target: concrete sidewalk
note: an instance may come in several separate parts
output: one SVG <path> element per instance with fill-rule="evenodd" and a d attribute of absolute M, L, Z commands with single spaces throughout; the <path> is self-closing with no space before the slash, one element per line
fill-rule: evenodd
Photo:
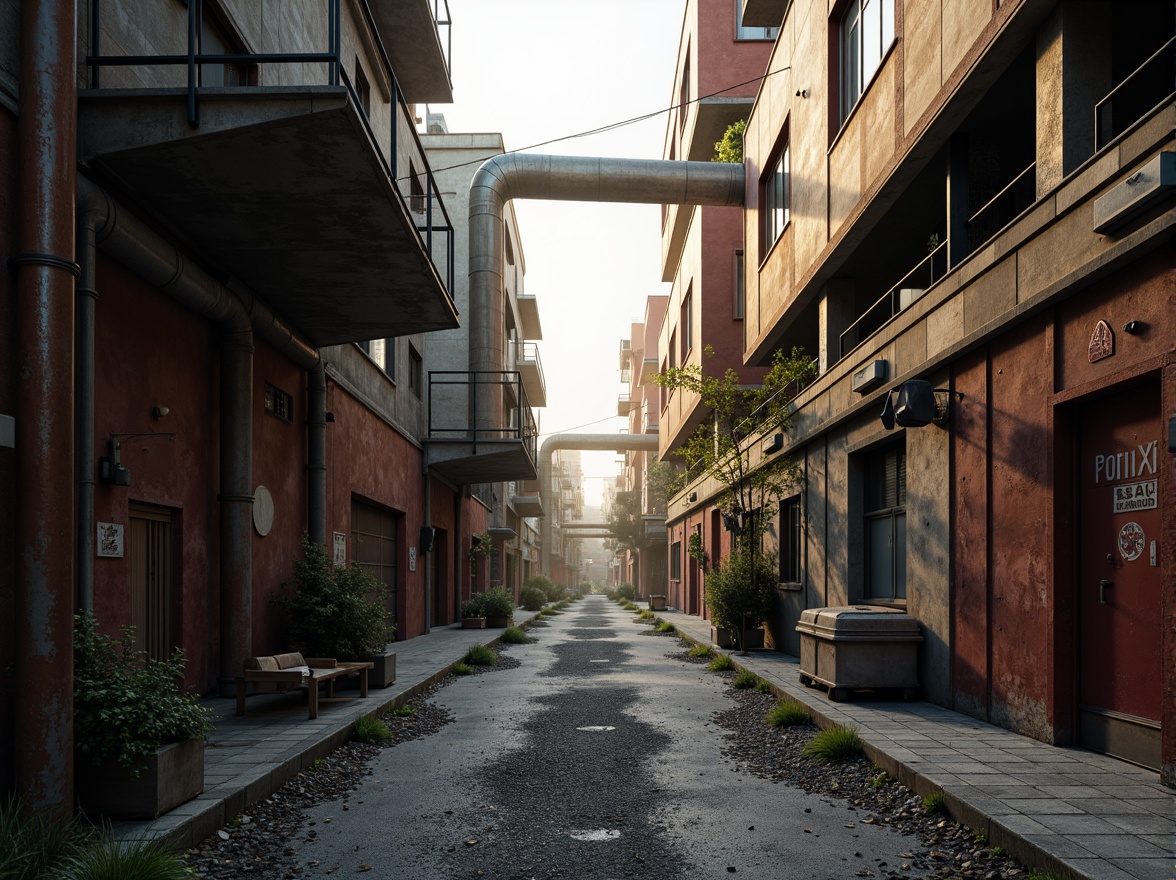
<path fill-rule="evenodd" d="M 958 713 L 923 702 L 831 702 L 823 690 L 806 688 L 798 682 L 799 663 L 795 657 L 763 650 L 731 659 L 770 682 L 777 691 L 807 705 L 822 727 L 833 724 L 856 727 L 875 763 L 920 795 L 942 790 L 953 817 L 986 836 L 990 844 L 1000 846 L 1023 863 L 1041 870 L 1101 880 L 1172 880 L 1176 875 L 1176 791 L 1158 783 L 1158 773 L 1078 748 L 1051 746 Z M 658 619 L 669 621 L 690 641 L 712 645 L 709 622 L 674 611 L 657 612 Z"/>
<path fill-rule="evenodd" d="M 493 644 L 501 638 L 503 629 L 463 629 L 456 624 L 392 645 L 397 657 L 396 681 L 385 689 L 371 688 L 367 699 L 358 699 L 358 691 L 336 690 L 336 699 L 320 698 L 319 718 L 309 721 L 303 693 L 250 696 L 244 717 L 235 716 L 235 699 L 213 697 L 203 702 L 215 711 L 215 728 L 205 748 L 205 790 L 201 795 L 152 821 L 123 821 L 112 824 L 116 838 L 159 838 L 178 848 L 190 848 L 240 814 L 249 805 L 265 799 L 294 776 L 347 741 L 354 721 L 361 716 L 382 714 L 445 677 L 473 644 Z M 515 625 L 524 625 L 534 616 L 533 612 L 515 609 Z"/>

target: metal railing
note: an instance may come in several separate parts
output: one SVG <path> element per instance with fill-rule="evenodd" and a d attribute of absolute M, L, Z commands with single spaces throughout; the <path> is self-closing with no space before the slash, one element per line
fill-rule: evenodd
<path fill-rule="evenodd" d="M 974 251 L 1011 222 L 1036 201 L 1036 163 L 1034 162 L 1016 176 L 983 206 L 964 223 L 968 233 L 969 250 Z"/>
<path fill-rule="evenodd" d="M 534 366 L 537 372 L 540 383 L 545 387 L 545 378 L 537 344 L 533 342 L 523 342 L 521 341 L 516 343 L 517 364 L 520 368 Z"/>
<path fill-rule="evenodd" d="M 1168 40 L 1154 53 L 1095 105 L 1095 150 L 1100 150 L 1150 111 L 1169 99 L 1173 93 L 1174 75 L 1176 71 L 1176 35 Z M 1119 112 L 1115 108 L 1117 99 L 1119 103 Z"/>
<path fill-rule="evenodd" d="M 210 53 L 200 51 L 203 41 L 203 0 L 187 0 L 187 52 L 182 54 L 128 55 L 101 55 L 101 0 L 91 0 L 91 43 L 86 62 L 90 70 L 92 88 L 101 89 L 101 72 L 104 67 L 185 67 L 188 121 L 192 127 L 199 127 L 202 71 L 206 66 L 322 63 L 326 65 L 327 86 L 345 85 L 373 145 L 379 143 L 360 97 L 346 73 L 342 59 L 341 0 L 325 0 L 327 20 L 327 50 L 322 52 Z M 404 100 L 387 53 L 366 0 L 356 0 L 378 54 L 376 61 L 381 64 L 390 84 L 392 105 L 389 155 L 385 156 L 377 145 L 375 152 L 410 217 L 415 213 L 409 202 L 424 203 L 425 223 L 415 225 L 418 237 L 436 267 L 434 236 L 446 240 L 445 291 L 452 302 L 455 271 L 454 230 L 407 104 Z M 399 176 L 399 122 L 408 120 L 416 156 L 420 161 L 427 182 L 425 194 L 405 196 L 404 185 L 411 178 Z M 434 202 L 441 213 L 442 221 L 434 224 Z M 265 89 L 263 85 L 244 85 L 240 88 Z"/>
<path fill-rule="evenodd" d="M 480 440 L 521 440 L 534 460 L 537 454 L 538 425 L 526 394 L 521 375 L 518 371 L 430 371 L 428 397 L 428 435 L 430 439 L 462 440 L 476 444 Z M 488 391 L 496 387 L 509 391 L 517 403 L 502 409 L 502 424 L 482 425 L 488 415 L 479 409 L 480 400 L 489 399 Z M 446 393 L 442 389 L 464 389 L 464 393 Z M 458 419 L 450 425 L 448 419 Z M 500 392 L 494 399 L 502 398 Z"/>
<path fill-rule="evenodd" d="M 940 244 L 889 290 L 873 304 L 839 336 L 839 359 L 843 358 L 859 345 L 879 330 L 903 310 L 922 296 L 925 291 L 947 274 L 947 240 Z"/>
<path fill-rule="evenodd" d="M 452 80 L 452 68 L 451 64 L 452 50 L 452 20 L 448 0 L 434 0 L 434 22 L 437 28 L 438 36 L 441 37 L 442 30 L 444 30 L 444 37 L 442 41 L 444 46 L 444 57 L 447 76 Z M 441 15 L 442 7 L 444 8 L 444 19 Z"/>

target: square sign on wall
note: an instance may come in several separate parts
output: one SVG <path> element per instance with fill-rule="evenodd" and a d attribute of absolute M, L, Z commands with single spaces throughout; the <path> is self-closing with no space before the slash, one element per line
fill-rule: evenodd
<path fill-rule="evenodd" d="M 124 558 L 124 525 L 112 523 L 100 522 L 97 525 L 97 553 L 98 557 L 115 558 Z"/>

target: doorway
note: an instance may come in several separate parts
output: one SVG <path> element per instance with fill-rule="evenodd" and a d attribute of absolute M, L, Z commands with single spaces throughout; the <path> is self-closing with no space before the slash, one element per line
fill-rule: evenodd
<path fill-rule="evenodd" d="M 1161 668 L 1160 467 L 1161 455 L 1160 393 L 1157 381 L 1086 404 L 1080 411 L 1078 562 L 1079 664 L 1079 741 L 1082 746 L 1150 768 L 1160 769 Z"/>
<path fill-rule="evenodd" d="M 129 505 L 129 524 L 128 553 L 130 561 L 130 621 L 135 630 L 135 647 L 157 661 L 169 659 L 175 646 L 173 634 L 173 512 L 171 508 L 131 501 Z"/>

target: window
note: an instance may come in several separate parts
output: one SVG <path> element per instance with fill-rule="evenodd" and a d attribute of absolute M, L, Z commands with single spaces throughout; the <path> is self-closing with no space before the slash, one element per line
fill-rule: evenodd
<path fill-rule="evenodd" d="M 799 495 L 780 502 L 780 544 L 779 553 L 780 571 L 779 578 L 782 583 L 801 584 L 801 500 Z"/>
<path fill-rule="evenodd" d="M 420 354 L 410 344 L 409 349 L 409 385 L 415 395 L 419 398 L 423 398 L 423 363 Z"/>
<path fill-rule="evenodd" d="M 895 38 L 894 0 L 851 0 L 841 18 L 839 27 L 841 98 L 841 122 L 846 120 L 880 65 L 883 55 Z"/>
<path fill-rule="evenodd" d="M 745 318 L 745 300 L 744 255 L 743 250 L 736 250 L 735 255 L 734 301 L 734 319 L 741 319 Z"/>
<path fill-rule="evenodd" d="M 681 580 L 682 551 L 682 541 L 674 541 L 670 547 L 670 556 L 669 565 L 670 571 L 669 576 L 671 580 Z"/>
<path fill-rule="evenodd" d="M 735 0 L 736 28 L 736 40 L 775 40 L 779 31 L 779 27 L 762 27 L 744 26 L 742 21 L 744 0 Z"/>
<path fill-rule="evenodd" d="M 659 385 L 658 388 L 659 396 L 660 410 L 665 411 L 669 397 L 667 389 L 664 385 Z M 664 374 L 667 372 L 668 366 L 667 360 L 662 359 L 660 372 Z"/>
<path fill-rule="evenodd" d="M 790 218 L 790 166 L 789 147 L 786 142 L 784 147 L 769 165 L 769 170 L 761 182 L 761 216 L 763 243 L 763 253 L 766 254 L 780 237 Z"/>
<path fill-rule="evenodd" d="M 688 289 L 680 309 L 681 350 L 680 355 L 680 362 L 685 364 L 687 357 L 693 346 L 693 316 L 692 289 Z"/>
<path fill-rule="evenodd" d="M 679 89 L 678 126 L 679 131 L 684 130 L 686 119 L 687 111 L 691 98 L 690 80 L 691 74 L 689 51 L 687 51 L 683 66 L 682 78 Z"/>
<path fill-rule="evenodd" d="M 370 97 L 371 91 L 369 81 L 362 67 L 360 60 L 357 55 L 355 59 L 355 90 L 357 99 L 365 117 L 370 117 Z"/>
<path fill-rule="evenodd" d="M 242 47 L 243 43 L 233 32 L 223 11 L 215 5 L 204 9 L 200 29 L 200 54 L 206 55 L 248 54 Z M 228 64 L 200 64 L 199 69 L 199 83 L 205 87 L 230 87 L 256 85 L 256 68 L 251 65 L 232 63 Z"/>
<path fill-rule="evenodd" d="M 888 600 L 906 600 L 906 525 L 905 521 L 906 477 L 905 447 L 893 447 L 872 454 L 867 458 L 865 466 L 865 513 L 866 573 L 865 598 Z"/>
<path fill-rule="evenodd" d="M 288 423 L 293 421 L 293 400 L 291 395 L 267 382 L 265 386 L 264 407 L 266 413 Z"/>
<path fill-rule="evenodd" d="M 678 353 L 677 330 L 671 333 L 669 348 L 669 364 L 670 368 L 674 368 L 678 366 Z"/>

